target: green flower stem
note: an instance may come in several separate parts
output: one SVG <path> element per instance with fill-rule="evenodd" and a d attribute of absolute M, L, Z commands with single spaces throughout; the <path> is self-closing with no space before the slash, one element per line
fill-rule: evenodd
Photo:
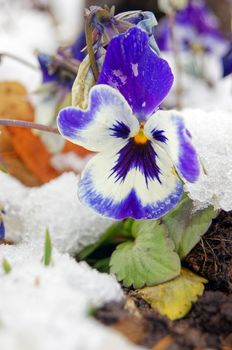
<path fill-rule="evenodd" d="M 0 125 L 3 126 L 10 126 L 26 128 L 32 129 L 36 129 L 41 131 L 48 132 L 52 133 L 59 134 L 59 130 L 58 129 L 54 127 L 50 127 L 45 125 L 26 121 L 9 119 L 0 119 Z"/>

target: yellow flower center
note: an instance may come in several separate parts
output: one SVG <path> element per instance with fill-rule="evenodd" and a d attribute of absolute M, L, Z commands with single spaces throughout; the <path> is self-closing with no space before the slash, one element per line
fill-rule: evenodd
<path fill-rule="evenodd" d="M 146 144 L 148 140 L 148 139 L 144 134 L 144 129 L 142 124 L 139 131 L 134 137 L 134 140 L 136 144 Z"/>

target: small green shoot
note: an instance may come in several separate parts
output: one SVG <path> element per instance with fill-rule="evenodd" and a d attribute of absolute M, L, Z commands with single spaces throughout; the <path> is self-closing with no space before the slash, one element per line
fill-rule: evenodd
<path fill-rule="evenodd" d="M 44 250 L 43 263 L 45 266 L 49 266 L 51 264 L 52 256 L 52 244 L 50 234 L 48 229 L 47 228 L 45 235 Z"/>
<path fill-rule="evenodd" d="M 11 266 L 7 260 L 7 259 L 4 258 L 2 261 L 2 266 L 5 273 L 8 274 L 10 273 L 12 269 Z"/>

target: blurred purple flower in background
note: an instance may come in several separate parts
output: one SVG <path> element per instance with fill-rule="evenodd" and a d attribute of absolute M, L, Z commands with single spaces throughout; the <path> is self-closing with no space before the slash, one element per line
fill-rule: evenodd
<path fill-rule="evenodd" d="M 199 0 L 190 0 L 187 6 L 181 10 L 175 12 L 175 25 L 176 35 L 178 38 L 179 45 L 181 50 L 187 50 L 191 49 L 200 50 L 207 52 L 216 52 L 216 50 L 223 51 L 228 44 L 225 38 L 220 32 L 218 19 L 209 9 L 203 1 Z M 156 31 L 156 40 L 161 51 L 167 51 L 172 49 L 170 29 L 168 19 L 164 18 L 160 23 Z"/>
<path fill-rule="evenodd" d="M 232 43 L 229 50 L 222 58 L 223 73 L 223 77 L 225 77 L 231 74 L 232 74 Z"/>

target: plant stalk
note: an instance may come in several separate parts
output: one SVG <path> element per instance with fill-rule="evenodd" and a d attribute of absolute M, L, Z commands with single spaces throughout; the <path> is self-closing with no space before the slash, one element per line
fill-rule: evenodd
<path fill-rule="evenodd" d="M 89 15 L 86 17 L 85 26 L 85 33 L 87 46 L 87 50 L 89 55 L 90 63 L 93 73 L 95 81 L 97 81 L 99 74 L 99 70 L 96 62 L 95 55 L 93 47 L 92 33 L 91 26 L 92 17 L 93 16 Z"/>
<path fill-rule="evenodd" d="M 0 52 L 0 63 L 3 57 L 5 57 L 9 58 L 18 62 L 34 70 L 39 70 L 39 67 L 38 67 L 24 59 L 13 54 L 4 52 Z"/>
<path fill-rule="evenodd" d="M 0 125 L 3 126 L 9 126 L 26 128 L 30 129 L 34 129 L 42 131 L 47 132 L 58 134 L 60 134 L 58 129 L 54 127 L 50 127 L 45 125 L 26 121 L 9 119 L 0 119 Z"/>

